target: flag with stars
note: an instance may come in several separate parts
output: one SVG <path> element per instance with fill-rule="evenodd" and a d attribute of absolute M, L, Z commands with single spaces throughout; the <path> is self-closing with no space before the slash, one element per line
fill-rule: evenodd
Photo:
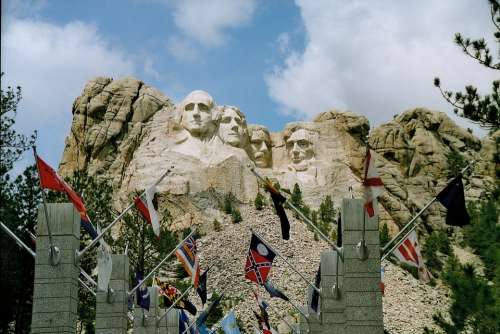
<path fill-rule="evenodd" d="M 251 241 L 249 250 L 245 266 L 245 278 L 246 278 L 258 284 L 263 285 L 266 280 L 270 270 L 271 270 L 273 260 L 276 255 L 258 236 L 252 233 Z"/>

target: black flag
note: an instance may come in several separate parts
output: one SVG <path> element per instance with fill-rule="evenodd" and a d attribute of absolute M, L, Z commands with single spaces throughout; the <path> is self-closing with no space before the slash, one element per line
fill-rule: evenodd
<path fill-rule="evenodd" d="M 290 236 L 289 235 L 290 225 L 283 205 L 286 201 L 286 198 L 273 186 L 268 179 L 265 183 L 265 189 L 270 193 L 276 212 L 280 219 L 282 234 L 282 238 L 285 240 L 289 240 Z"/>
<path fill-rule="evenodd" d="M 447 208 L 446 223 L 448 225 L 457 226 L 461 226 L 468 225 L 470 222 L 469 216 L 467 212 L 465 202 L 464 189 L 461 175 L 459 175 L 451 181 L 436 197 L 441 204 Z"/>
<path fill-rule="evenodd" d="M 203 306 L 206 302 L 207 298 L 207 274 L 209 269 L 208 269 L 203 272 L 199 279 L 198 287 L 196 290 L 198 294 L 199 295 Z"/>
<path fill-rule="evenodd" d="M 313 290 L 311 301 L 311 308 L 316 312 L 318 312 L 319 304 L 319 293 L 316 291 L 318 290 Z M 316 288 L 320 289 L 321 275 L 321 265 L 320 265 L 317 272 L 315 280 L 315 284 Z"/>
<path fill-rule="evenodd" d="M 265 281 L 264 286 L 266 290 L 270 295 L 271 297 L 275 297 L 280 298 L 286 301 L 289 301 L 289 299 L 282 291 L 275 287 L 269 279 Z"/>
<path fill-rule="evenodd" d="M 196 325 L 199 326 L 205 323 L 210 313 L 219 305 L 221 301 L 224 296 L 223 292 L 222 294 L 213 301 L 212 302 L 207 308 L 206 310 L 202 311 L 198 318 L 196 320 Z"/>

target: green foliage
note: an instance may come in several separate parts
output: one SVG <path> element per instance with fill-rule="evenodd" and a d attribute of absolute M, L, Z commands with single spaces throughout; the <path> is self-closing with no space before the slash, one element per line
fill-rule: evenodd
<path fill-rule="evenodd" d="M 233 203 L 235 200 L 234 195 L 230 192 L 226 194 L 225 194 L 224 198 L 223 207 L 223 211 L 227 214 L 231 214 L 233 209 Z"/>
<path fill-rule="evenodd" d="M 458 176 L 461 172 L 461 171 L 467 164 L 464 157 L 458 152 L 453 150 L 445 156 L 447 157 L 448 172 L 447 174 L 448 178 L 452 178 Z"/>
<path fill-rule="evenodd" d="M 390 241 L 389 229 L 386 223 L 384 223 L 381 228 L 379 236 L 380 242 L 380 246 L 383 247 Z"/>
<path fill-rule="evenodd" d="M 234 208 L 231 214 L 232 222 L 235 224 L 237 224 L 241 222 L 242 220 L 241 212 L 236 208 Z"/>
<path fill-rule="evenodd" d="M 221 223 L 216 219 L 214 219 L 213 223 L 213 227 L 216 232 L 220 232 L 222 229 Z"/>
<path fill-rule="evenodd" d="M 40 191 L 36 184 L 36 175 L 32 166 L 25 169 L 23 173 L 12 183 L 9 173 L 25 151 L 29 149 L 34 143 L 36 138 L 36 132 L 29 137 L 19 134 L 14 128 L 18 105 L 21 98 L 21 87 L 0 89 L 0 220 L 22 240 L 27 246 L 32 244 L 27 234 L 23 229 L 33 231 L 37 212 L 36 208 L 40 200 Z M 1 319 L 0 324 L 0 332 L 6 333 L 11 330 L 17 333 L 29 333 L 31 320 L 32 300 L 34 272 L 34 261 L 30 254 L 19 248 L 15 241 L 2 231 L 0 235 L 0 243 L 2 247 L 0 254 L 0 286 L 3 287 L 2 302 L 0 306 Z M 0 77 L 4 77 L 1 72 Z"/>
<path fill-rule="evenodd" d="M 262 210 L 265 205 L 264 196 L 259 192 L 258 192 L 254 201 L 255 208 L 258 210 Z"/>
<path fill-rule="evenodd" d="M 443 268 L 443 263 L 439 256 L 439 253 L 447 255 L 452 255 L 452 251 L 451 244 L 448 237 L 444 231 L 434 231 L 429 236 L 424 243 L 422 251 L 423 255 L 426 259 L 426 264 L 428 268 L 432 272 L 434 276 L 438 276 Z"/>
<path fill-rule="evenodd" d="M 298 184 L 296 183 L 295 182 L 293 189 L 289 202 L 298 208 L 301 208 L 303 205 L 302 193 L 300 188 Z"/>
<path fill-rule="evenodd" d="M 325 223 L 334 223 L 335 221 L 335 210 L 333 206 L 333 202 L 330 195 L 327 195 L 321 204 L 320 203 L 319 213 L 321 221 Z"/>
<path fill-rule="evenodd" d="M 494 132 L 500 128 L 500 101 L 499 94 L 500 80 L 493 81 L 492 86 L 492 94 L 483 96 L 478 93 L 476 88 L 470 85 L 465 87 L 465 92 L 454 92 L 441 89 L 440 78 L 434 78 L 434 84 L 440 91 L 445 100 L 451 104 L 454 108 L 454 112 L 460 116 L 468 119 Z M 484 39 L 484 38 L 473 40 L 469 38 L 464 38 L 459 32 L 455 36 L 455 42 L 462 50 L 467 55 L 478 61 L 482 65 L 493 70 L 500 70 L 500 62 L 494 63 L 492 55 Z M 497 44 L 500 44 L 500 2 L 497 0 L 489 0 L 491 8 L 491 16 L 494 26 L 494 36 Z M 500 52 L 497 52 L 499 58 Z"/>

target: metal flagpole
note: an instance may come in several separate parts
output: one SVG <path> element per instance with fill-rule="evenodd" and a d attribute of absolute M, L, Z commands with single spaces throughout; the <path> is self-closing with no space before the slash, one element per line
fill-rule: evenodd
<path fill-rule="evenodd" d="M 403 240 L 416 228 L 417 224 L 411 226 L 416 220 L 416 219 L 420 217 L 427 208 L 437 200 L 437 197 L 433 197 L 410 221 L 403 227 L 403 229 L 384 246 L 381 251 L 382 256 L 381 260 L 385 259 L 400 243 Z M 462 174 L 470 168 L 476 161 L 471 161 L 468 165 L 461 170 L 460 174 Z M 392 243 L 399 239 L 400 239 L 395 245 L 396 246 L 391 247 L 389 251 L 386 250 L 391 246 Z M 447 184 L 454 179 L 448 180 Z M 404 238 L 399 237 L 404 234 Z M 405 231 L 409 228 L 409 231 Z"/>
<path fill-rule="evenodd" d="M 23 248 L 34 258 L 36 257 L 36 253 L 30 248 L 20 239 L 5 225 L 1 222 L 0 221 L 0 225 L 5 232 L 15 240 L 18 245 L 22 248 Z M 89 276 L 85 272 L 81 267 L 80 270 L 81 274 L 87 278 L 92 283 L 96 285 L 95 281 Z M 88 289 L 91 294 L 96 295 L 94 291 L 89 287 L 79 278 L 78 277 L 79 282 L 86 288 Z"/>
<path fill-rule="evenodd" d="M 289 206 L 292 209 L 301 217 L 304 222 L 308 224 L 311 228 L 313 228 L 317 234 L 332 247 L 332 249 L 339 253 L 342 258 L 342 249 L 335 245 L 319 228 L 314 225 L 310 219 L 303 214 L 300 209 L 299 209 L 294 205 L 287 200 L 285 204 Z M 249 167 L 251 172 L 260 180 L 265 183 L 269 182 L 262 177 L 262 176 L 257 173 L 253 167 Z"/>
<path fill-rule="evenodd" d="M 108 231 L 135 205 L 135 203 L 131 203 L 123 212 L 119 215 L 107 226 L 106 226 L 96 238 L 92 240 L 92 242 L 88 245 L 81 251 L 76 251 L 75 257 L 75 261 L 78 262 L 85 253 L 96 244 L 99 240 L 103 238 L 104 234 Z M 171 169 L 169 169 L 152 185 L 154 186 L 158 185 L 171 171 Z M 138 197 L 142 197 L 147 192 L 145 191 Z"/>
<path fill-rule="evenodd" d="M 51 262 L 50 260 L 52 266 L 56 266 L 60 260 L 60 249 L 54 245 L 50 228 L 47 206 L 47 202 L 44 189 L 42 186 L 41 176 L 40 175 L 40 171 L 38 167 L 38 156 L 36 150 L 36 146 L 31 147 L 33 150 L 35 161 L 37 168 L 39 183 L 40 186 L 44 211 L 50 246 L 49 247 L 50 256 Z"/>
<path fill-rule="evenodd" d="M 172 308 L 174 308 L 177 303 L 193 288 L 193 287 L 192 283 L 179 297 L 179 298 L 175 300 L 172 304 L 157 320 L 157 324 L 159 325 L 160 321 L 169 313 Z"/>
<path fill-rule="evenodd" d="M 320 289 L 318 289 L 315 285 L 310 282 L 292 265 L 288 262 L 284 256 L 282 256 L 280 252 L 279 252 L 271 246 L 269 244 L 262 236 L 251 228 L 250 229 L 251 231 L 263 241 L 266 245 L 268 247 L 281 258 L 282 258 L 289 267 L 293 270 L 307 283 L 320 294 Z"/>
<path fill-rule="evenodd" d="M 131 289 L 128 293 L 129 296 L 135 292 L 146 280 L 150 278 L 163 263 L 173 254 L 174 254 L 179 247 L 179 245 L 183 244 L 186 240 L 194 234 L 194 231 L 190 231 L 192 232 L 178 244 L 177 245 L 172 251 L 159 262 L 158 265 L 153 268 L 148 275 L 145 276 L 135 287 Z"/>

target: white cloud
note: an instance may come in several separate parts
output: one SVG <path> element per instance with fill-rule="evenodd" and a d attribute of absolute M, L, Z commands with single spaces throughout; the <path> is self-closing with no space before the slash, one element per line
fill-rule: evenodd
<path fill-rule="evenodd" d="M 306 31 L 306 44 L 303 53 L 291 50 L 282 64 L 265 75 L 269 95 L 282 106 L 283 112 L 307 118 L 331 108 L 346 108 L 365 115 L 375 124 L 390 120 L 393 115 L 413 107 L 422 106 L 447 111 L 453 109 L 443 101 L 438 91 L 433 85 L 433 76 L 441 76 L 443 87 L 460 90 L 467 84 L 477 85 L 485 94 L 491 91 L 491 82 L 497 74 L 483 68 L 463 54 L 453 42 L 454 33 L 459 32 L 472 37 L 490 37 L 493 30 L 486 1 L 462 0 L 403 2 L 395 0 L 370 3 L 363 1 L 319 0 L 315 1 L 297 0 Z M 492 51 L 496 52 L 496 44 L 491 43 Z"/>
<path fill-rule="evenodd" d="M 225 33 L 226 29 L 238 27 L 249 22 L 254 12 L 256 5 L 256 0 L 214 0 L 210 1 L 202 0 L 175 0 L 173 3 L 173 14 L 176 26 L 186 35 L 205 46 L 213 47 L 221 45 L 226 41 L 227 37 Z"/>
<path fill-rule="evenodd" d="M 9 22 L 2 31 L 1 58 L 2 71 L 6 72 L 2 85 L 18 85 L 22 87 L 23 95 L 17 120 L 18 128 L 23 132 L 39 129 L 39 145 L 52 145 L 49 161 L 56 164 L 61 156 L 65 137 L 68 133 L 72 118 L 71 111 L 73 100 L 81 93 L 86 82 L 96 76 L 109 76 L 117 78 L 126 75 L 133 74 L 135 66 L 130 57 L 123 51 L 113 47 L 100 35 L 95 26 L 80 22 L 73 22 L 60 26 L 39 20 L 10 18 Z"/>
<path fill-rule="evenodd" d="M 167 46 L 167 51 L 175 58 L 181 61 L 194 62 L 199 60 L 199 53 L 197 47 L 193 43 L 188 40 L 181 38 L 178 36 L 172 36 L 168 39 Z"/>
<path fill-rule="evenodd" d="M 289 52 L 290 48 L 290 36 L 289 34 L 285 32 L 280 34 L 277 39 L 276 42 L 278 49 L 281 54 L 285 54 Z"/>

